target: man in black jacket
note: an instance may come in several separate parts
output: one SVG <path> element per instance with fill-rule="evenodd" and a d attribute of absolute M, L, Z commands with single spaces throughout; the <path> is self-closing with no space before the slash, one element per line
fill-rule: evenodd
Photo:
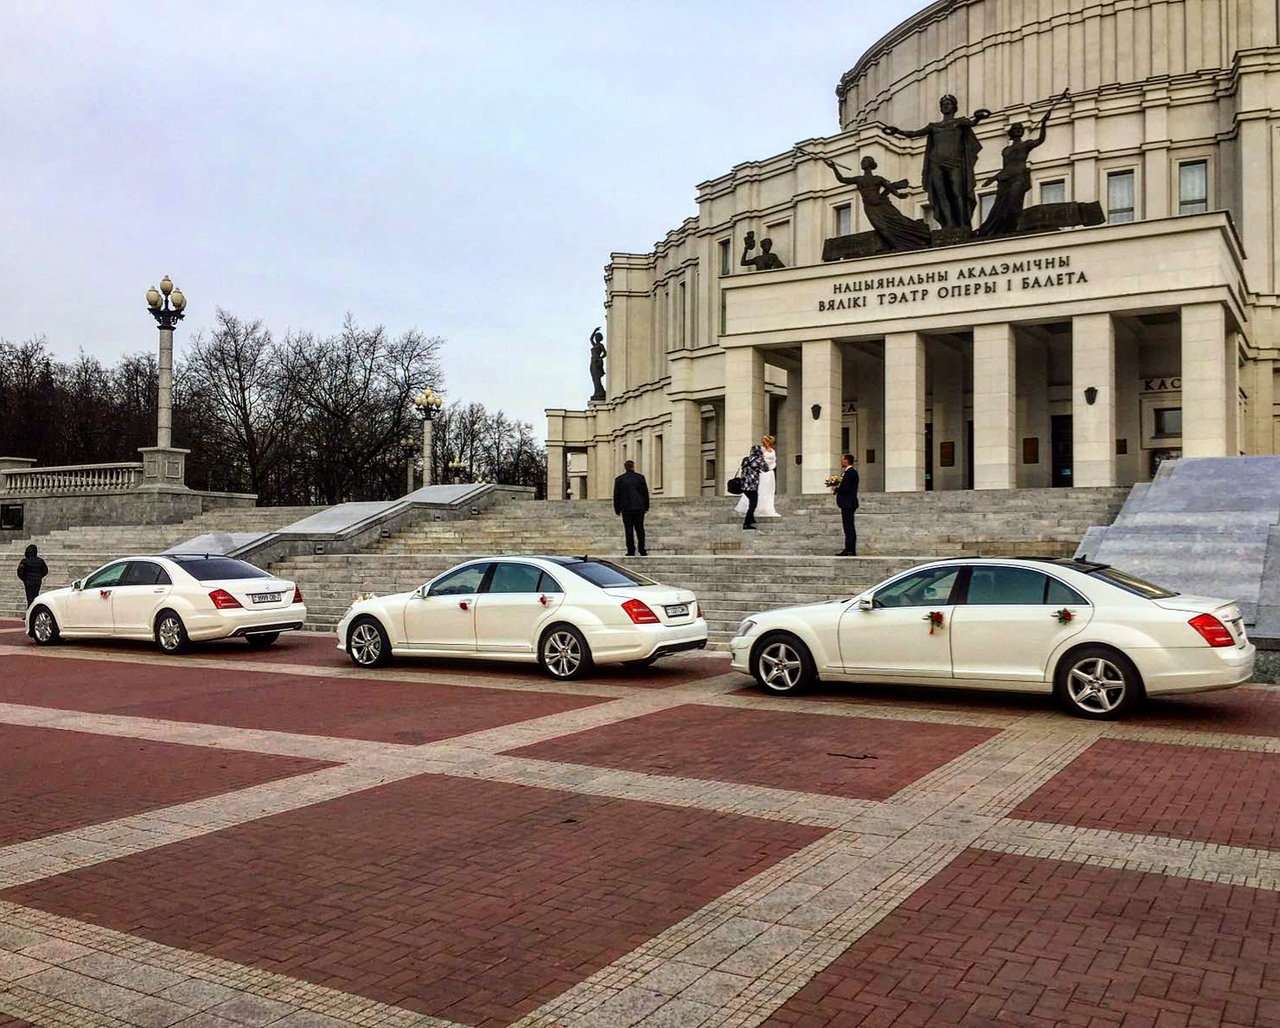
<path fill-rule="evenodd" d="M 25 553 L 17 568 L 17 577 L 23 582 L 26 595 L 27 607 L 31 605 L 40 592 L 42 583 L 48 572 L 47 566 L 44 560 L 38 556 L 38 550 L 36 544 L 29 544 L 26 548 Z"/>
<path fill-rule="evenodd" d="M 647 555 L 644 524 L 644 517 L 649 507 L 649 494 L 646 481 L 643 475 L 635 471 L 634 461 L 628 460 L 624 462 L 625 472 L 615 478 L 613 498 L 615 514 L 622 516 L 628 557 L 636 555 L 637 541 L 639 556 Z"/>
<path fill-rule="evenodd" d="M 835 490 L 836 501 L 842 517 L 844 537 L 844 549 L 835 555 L 844 556 L 857 556 L 857 539 L 855 523 L 855 514 L 859 505 L 858 498 L 859 474 L 853 466 L 855 460 L 851 454 L 845 452 L 841 459 L 843 471 L 842 478 Z"/>

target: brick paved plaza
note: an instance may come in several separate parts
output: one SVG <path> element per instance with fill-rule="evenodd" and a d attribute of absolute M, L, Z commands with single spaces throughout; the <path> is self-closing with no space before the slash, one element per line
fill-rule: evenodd
<path fill-rule="evenodd" d="M 1155 703 L 1128 720 L 1107 725 L 1071 719 L 1040 697 L 823 687 L 807 698 L 773 699 L 728 669 L 724 655 L 681 656 L 644 670 L 606 669 L 585 683 L 555 683 L 532 667 L 405 662 L 379 672 L 357 671 L 324 636 L 291 636 L 265 652 L 228 641 L 174 659 L 132 643 L 35 649 L 12 621 L 0 628 L 0 1027 L 233 1028 L 656 1026 L 1051 1025 L 1280 1025 L 1280 689 L 1266 685 Z"/>

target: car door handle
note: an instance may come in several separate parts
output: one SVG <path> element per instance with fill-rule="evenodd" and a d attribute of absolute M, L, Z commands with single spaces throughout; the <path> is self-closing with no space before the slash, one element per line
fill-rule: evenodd
<path fill-rule="evenodd" d="M 166 591 L 164 587 L 157 587 L 153 589 L 153 594 L 162 594 Z"/>

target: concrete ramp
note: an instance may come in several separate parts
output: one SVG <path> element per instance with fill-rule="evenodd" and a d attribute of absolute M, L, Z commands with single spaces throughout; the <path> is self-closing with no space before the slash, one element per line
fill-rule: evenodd
<path fill-rule="evenodd" d="M 1163 463 L 1152 483 L 1135 487 L 1112 526 L 1089 529 L 1075 555 L 1105 563 L 1181 592 L 1236 599 L 1255 635 L 1280 635 L 1280 472 L 1280 455 L 1226 458 L 1187 458 Z"/>

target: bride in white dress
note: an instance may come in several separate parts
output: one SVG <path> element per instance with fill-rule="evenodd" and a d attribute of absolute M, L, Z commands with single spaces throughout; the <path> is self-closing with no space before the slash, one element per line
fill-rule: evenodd
<path fill-rule="evenodd" d="M 775 507 L 777 453 L 774 448 L 775 436 L 766 435 L 760 440 L 767 469 L 761 472 L 758 490 L 758 504 L 755 513 L 756 518 L 781 517 Z M 741 496 L 735 510 L 740 515 L 745 515 L 748 505 L 747 496 Z"/>

